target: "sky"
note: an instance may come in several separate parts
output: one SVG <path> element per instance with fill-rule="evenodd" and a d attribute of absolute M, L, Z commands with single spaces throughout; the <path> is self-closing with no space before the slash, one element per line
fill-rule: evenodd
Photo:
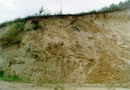
<path fill-rule="evenodd" d="M 0 23 L 3 23 L 1 22 L 12 20 L 19 17 L 23 18 L 24 17 L 29 15 L 33 15 L 39 12 L 40 9 L 43 5 L 43 8 L 48 9 L 51 13 L 55 13 L 60 12 L 61 9 L 63 13 L 63 14 L 67 14 L 69 13 L 74 14 L 72 13 L 87 12 L 93 10 L 97 10 L 105 6 L 109 6 L 110 4 L 115 3 L 115 4 L 120 2 L 121 1 L 126 1 L 124 0 L 0 0 Z"/>

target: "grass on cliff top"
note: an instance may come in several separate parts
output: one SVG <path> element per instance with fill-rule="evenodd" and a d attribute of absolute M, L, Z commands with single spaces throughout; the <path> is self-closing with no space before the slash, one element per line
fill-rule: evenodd
<path fill-rule="evenodd" d="M 60 17 L 63 16 L 79 16 L 89 14 L 93 14 L 102 13 L 111 12 L 116 10 L 120 10 L 124 8 L 130 8 L 129 5 L 130 7 L 130 0 L 128 0 L 124 2 L 120 2 L 119 4 L 112 4 L 108 7 L 104 7 L 99 10 L 96 11 L 96 10 L 91 11 L 87 13 L 85 12 L 74 14 L 63 15 L 62 12 L 62 11 L 53 15 L 42 8 L 40 9 L 39 14 L 34 15 L 23 18 L 18 18 L 12 21 L 5 22 L 0 24 L 0 29 L 7 26 L 8 25 L 10 25 L 10 30 L 9 30 L 6 32 L 1 36 L 0 37 L 0 43 L 3 47 L 7 47 L 12 45 L 15 44 L 19 44 L 21 41 L 21 37 L 20 39 L 19 34 L 24 30 L 24 26 L 27 20 L 29 19 L 40 18 L 60 16 Z M 29 28 L 25 31 L 29 31 L 38 29 L 41 26 L 38 24 L 39 23 L 35 24 L 34 25 L 32 28 Z"/>
<path fill-rule="evenodd" d="M 33 18 L 47 17 L 58 16 L 65 16 L 69 15 L 74 16 L 78 15 L 91 14 L 101 13 L 112 12 L 118 10 L 120 10 L 130 8 L 130 0 L 127 0 L 123 2 L 122 1 L 117 4 L 112 4 L 109 6 L 104 7 L 98 10 L 93 10 L 89 12 L 84 12 L 73 14 L 65 14 L 67 15 L 62 14 L 62 10 L 59 12 L 54 14 L 50 14 L 52 13 L 42 7 L 39 11 L 39 14 L 36 13 L 35 15 L 28 16 L 24 18 L 18 18 L 14 20 L 1 23 L 0 26 L 0 28 L 2 28 L 10 24 L 18 22 L 26 22 L 28 19 Z"/>
<path fill-rule="evenodd" d="M 2 70 L 0 70 L 0 80 L 2 80 L 12 82 L 22 82 L 23 80 L 23 79 L 15 75 L 9 75 L 9 76 L 4 74 L 4 71 Z"/>

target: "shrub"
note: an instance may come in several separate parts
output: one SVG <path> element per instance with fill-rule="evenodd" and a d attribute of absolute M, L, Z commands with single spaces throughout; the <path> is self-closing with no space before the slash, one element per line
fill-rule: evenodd
<path fill-rule="evenodd" d="M 25 23 L 21 22 L 22 23 L 16 23 L 16 30 L 17 28 L 19 32 L 20 32 L 24 30 Z"/>
<path fill-rule="evenodd" d="M 20 37 L 18 35 L 20 32 L 24 30 L 24 23 L 15 23 L 11 25 L 9 30 L 3 34 L 0 38 L 1 43 L 2 41 L 2 46 L 4 47 L 12 45 L 18 43 L 22 42 L 21 41 Z"/>
<path fill-rule="evenodd" d="M 120 2 L 119 5 L 119 7 L 122 7 L 123 6 L 123 2 Z"/>
<path fill-rule="evenodd" d="M 104 7 L 100 10 L 98 11 L 101 12 L 108 12 L 112 11 L 111 8 L 105 7 Z"/>
<path fill-rule="evenodd" d="M 34 25 L 30 28 L 27 28 L 26 31 L 29 31 L 36 30 L 41 27 L 40 24 L 32 24 Z"/>
<path fill-rule="evenodd" d="M 3 75 L 5 76 L 1 76 L 0 79 L 1 80 L 12 82 L 18 82 L 23 81 L 23 79 L 15 75 L 7 76 Z"/>
<path fill-rule="evenodd" d="M 27 28 L 26 31 L 32 31 L 34 29 L 30 28 Z"/>
<path fill-rule="evenodd" d="M 110 7 L 111 10 L 114 10 L 119 9 L 119 6 L 115 4 L 111 4 Z"/>
<path fill-rule="evenodd" d="M 3 70 L 0 70 L 0 80 L 8 81 L 13 82 L 18 82 L 23 81 L 23 79 L 15 75 L 11 75 L 9 76 L 5 75 Z"/>
<path fill-rule="evenodd" d="M 14 22 L 25 22 L 25 20 L 21 18 L 17 18 L 12 21 Z"/>
<path fill-rule="evenodd" d="M 19 22 L 24 23 L 27 21 L 21 18 L 17 18 L 11 21 L 6 21 L 0 24 L 0 28 L 2 28 L 8 25 Z"/>
<path fill-rule="evenodd" d="M 2 28 L 12 23 L 12 21 L 6 21 L 0 24 L 0 28 Z"/>
<path fill-rule="evenodd" d="M 74 14 L 75 15 L 83 15 L 87 13 L 85 12 L 82 12 Z"/>
<path fill-rule="evenodd" d="M 119 2 L 119 4 L 112 4 L 108 7 L 104 7 L 97 11 L 100 12 L 109 12 L 122 9 L 127 8 L 129 8 L 130 4 L 130 0 L 126 0 L 125 2 Z"/>
<path fill-rule="evenodd" d="M 95 10 L 93 10 L 88 13 L 97 13 L 97 11 Z"/>
<path fill-rule="evenodd" d="M 1 78 L 4 74 L 4 71 L 2 70 L 0 70 L 0 76 Z"/>
<path fill-rule="evenodd" d="M 40 28 L 40 24 L 34 24 L 32 28 L 32 29 L 36 30 L 36 29 Z"/>

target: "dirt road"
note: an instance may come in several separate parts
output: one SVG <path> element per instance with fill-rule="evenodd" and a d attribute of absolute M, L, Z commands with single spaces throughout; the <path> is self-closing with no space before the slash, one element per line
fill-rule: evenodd
<path fill-rule="evenodd" d="M 34 84 L 24 83 L 15 83 L 3 81 L 0 81 L 0 90 L 130 90 L 130 88 L 120 88 L 116 87 L 104 86 L 94 86 L 88 85 L 90 86 L 82 85 L 47 85 L 39 86 Z"/>

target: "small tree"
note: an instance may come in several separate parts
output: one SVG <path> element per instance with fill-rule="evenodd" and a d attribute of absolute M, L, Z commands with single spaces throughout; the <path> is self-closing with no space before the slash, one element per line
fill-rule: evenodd
<path fill-rule="evenodd" d="M 39 15 L 41 15 L 44 11 L 43 7 L 41 7 L 41 9 L 39 11 Z"/>
<path fill-rule="evenodd" d="M 123 2 L 119 2 L 119 7 L 122 7 L 124 3 Z"/>
<path fill-rule="evenodd" d="M 41 8 L 39 11 L 39 15 L 46 15 L 44 16 L 48 15 L 51 15 L 51 12 L 49 10 L 42 7 Z"/>
<path fill-rule="evenodd" d="M 111 4 L 110 7 L 111 10 L 114 10 L 119 9 L 119 6 L 115 4 Z"/>
<path fill-rule="evenodd" d="M 59 14 L 62 15 L 63 13 L 61 8 Z"/>

